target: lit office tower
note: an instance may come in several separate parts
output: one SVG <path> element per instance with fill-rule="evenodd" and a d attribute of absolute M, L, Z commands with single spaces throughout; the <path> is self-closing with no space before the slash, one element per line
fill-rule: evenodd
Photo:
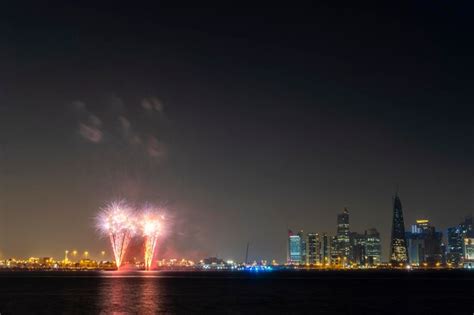
<path fill-rule="evenodd" d="M 294 234 L 290 229 L 288 232 L 288 263 L 291 264 L 301 264 L 302 262 L 301 247 L 301 238 L 299 234 Z"/>
<path fill-rule="evenodd" d="M 425 241 L 427 233 L 429 226 L 429 220 L 424 219 L 416 220 L 416 224 L 411 225 L 410 232 L 405 233 L 406 238 L 407 250 L 410 264 L 414 266 L 420 266 L 426 263 L 425 258 Z"/>
<path fill-rule="evenodd" d="M 465 249 L 464 244 L 464 240 L 465 236 L 471 235 L 473 230 L 472 217 L 467 217 L 464 221 L 455 227 L 451 227 L 447 229 L 447 262 L 455 266 L 459 266 L 463 262 Z"/>
<path fill-rule="evenodd" d="M 412 225 L 411 232 L 407 232 L 406 235 L 409 260 L 411 265 L 424 265 L 435 266 L 439 263 L 443 263 L 442 240 L 442 232 L 436 231 L 435 227 L 430 225 L 429 220 L 422 219 L 416 220 L 416 224 Z"/>
<path fill-rule="evenodd" d="M 337 238 L 336 236 L 332 236 L 329 240 L 330 241 L 329 246 L 330 244 L 330 251 L 329 264 L 332 265 L 336 265 L 340 264 L 340 258 L 338 254 L 337 245 Z"/>
<path fill-rule="evenodd" d="M 305 238 L 303 230 L 302 229 L 299 233 L 298 231 L 298 236 L 300 237 L 300 241 L 301 259 L 301 263 L 304 264 L 307 262 L 307 256 L 306 252 L 307 247 L 306 242 L 306 238 Z"/>
<path fill-rule="evenodd" d="M 381 263 L 381 244 L 380 233 L 374 228 L 372 228 L 365 231 L 366 241 L 366 250 L 365 250 L 367 258 L 366 259 L 366 263 L 370 266 L 375 266 Z"/>
<path fill-rule="evenodd" d="M 344 261 L 348 262 L 350 258 L 350 242 L 349 219 L 349 213 L 347 208 L 344 208 L 344 213 L 338 214 L 337 219 L 337 243 L 336 248 L 338 256 Z"/>
<path fill-rule="evenodd" d="M 425 219 L 418 219 L 417 221 L 416 219 L 416 224 L 413 224 L 411 227 L 411 232 L 414 233 L 424 233 L 428 230 L 430 226 L 429 224 L 429 220 Z"/>
<path fill-rule="evenodd" d="M 321 261 L 323 264 L 324 265 L 329 265 L 330 263 L 330 249 L 329 238 L 327 234 L 325 233 L 324 232 L 322 236 L 321 253 Z"/>
<path fill-rule="evenodd" d="M 442 232 L 436 230 L 434 226 L 428 226 L 425 231 L 424 254 L 425 255 L 424 260 L 427 264 L 431 266 L 435 266 L 442 263 L 444 255 L 442 251 L 442 242 L 443 236 Z"/>
<path fill-rule="evenodd" d="M 404 264 L 408 263 L 408 256 L 405 235 L 404 218 L 403 220 L 402 204 L 397 193 L 394 198 L 393 211 L 392 231 L 391 236 L 391 243 L 390 262 L 394 265 Z"/>
<path fill-rule="evenodd" d="M 474 229 L 473 220 L 472 216 L 468 216 L 460 226 L 462 231 L 463 237 L 463 263 L 465 268 L 474 269 Z"/>
<path fill-rule="evenodd" d="M 463 240 L 460 226 L 449 227 L 447 232 L 448 244 L 448 251 L 447 255 L 448 263 L 456 266 L 460 264 L 462 259 L 462 254 Z"/>
<path fill-rule="evenodd" d="M 411 232 L 406 232 L 407 249 L 409 258 L 410 264 L 414 266 L 419 266 L 423 264 L 424 260 L 424 234 L 416 225 L 412 225 Z"/>
<path fill-rule="evenodd" d="M 317 264 L 321 263 L 321 241 L 320 237 L 318 233 L 308 233 L 307 238 L 307 253 L 306 251 L 307 259 L 307 263 L 312 264 Z"/>
<path fill-rule="evenodd" d="M 464 221 L 460 225 L 463 235 L 471 235 L 474 231 L 473 217 L 471 216 L 467 216 Z"/>
<path fill-rule="evenodd" d="M 351 232 L 350 234 L 351 248 L 351 261 L 355 264 L 359 266 L 365 266 L 366 264 L 366 238 L 365 234 L 361 234 L 356 232 Z"/>
<path fill-rule="evenodd" d="M 465 236 L 463 241 L 464 243 L 464 249 L 463 247 L 464 256 L 463 258 L 464 268 L 473 269 L 474 267 L 474 237 L 472 234 Z"/>

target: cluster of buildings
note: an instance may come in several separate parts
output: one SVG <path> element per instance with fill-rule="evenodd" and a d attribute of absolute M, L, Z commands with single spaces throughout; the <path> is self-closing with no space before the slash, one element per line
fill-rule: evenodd
<path fill-rule="evenodd" d="M 464 221 L 453 227 L 448 228 L 444 233 L 438 230 L 426 219 L 416 220 L 409 231 L 405 231 L 401 200 L 397 193 L 393 200 L 393 214 L 389 262 L 384 264 L 381 260 L 382 250 L 380 234 L 375 228 L 370 228 L 363 233 L 351 232 L 349 222 L 349 212 L 346 208 L 342 213 L 337 215 L 337 228 L 336 235 L 330 236 L 326 233 L 306 233 L 302 231 L 295 233 L 289 230 L 288 241 L 287 264 L 299 266 L 303 265 L 324 268 L 360 268 L 383 267 L 401 267 L 406 268 L 419 267 L 423 268 L 434 267 L 463 268 L 474 269 L 474 235 L 473 220 L 471 216 L 466 217 Z"/>
<path fill-rule="evenodd" d="M 411 227 L 410 231 L 405 231 L 405 226 L 403 217 L 402 204 L 397 194 L 394 199 L 391 241 L 390 262 L 391 266 L 424 267 L 436 267 L 465 268 L 470 269 L 474 268 L 474 235 L 473 220 L 472 216 L 465 217 L 464 221 L 453 227 L 448 228 L 445 233 L 438 230 L 433 226 L 426 219 L 418 220 Z"/>
<path fill-rule="evenodd" d="M 351 232 L 349 222 L 349 213 L 348 209 L 344 209 L 343 213 L 337 215 L 337 231 L 335 236 L 330 236 L 326 233 L 308 233 L 306 234 L 302 231 L 294 233 L 289 229 L 288 244 L 288 264 L 293 265 L 307 265 L 326 268 L 367 267 L 373 267 L 378 266 L 381 262 L 381 244 L 380 233 L 374 228 L 368 229 L 363 233 Z"/>
<path fill-rule="evenodd" d="M 408 261 L 411 266 L 417 266 L 430 267 L 434 266 L 461 267 L 470 269 L 474 268 L 474 238 L 473 221 L 472 217 L 466 217 L 464 221 L 453 227 L 449 227 L 445 233 L 437 230 L 434 226 L 430 225 L 429 220 L 416 220 L 416 224 L 412 225 L 410 231 L 405 233 L 408 258 L 407 256 Z"/>

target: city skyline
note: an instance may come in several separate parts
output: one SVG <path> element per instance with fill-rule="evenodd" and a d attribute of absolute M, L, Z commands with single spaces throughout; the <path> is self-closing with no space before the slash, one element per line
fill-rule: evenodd
<path fill-rule="evenodd" d="M 1 11 L 0 52 L 0 257 L 45 255 L 58 257 L 66 249 L 84 249 L 98 253 L 107 247 L 106 240 L 97 240 L 93 220 L 98 208 L 112 200 L 123 198 L 135 203 L 144 200 L 167 206 L 174 227 L 166 241 L 156 249 L 161 257 L 183 256 L 195 259 L 215 255 L 243 261 L 249 241 L 249 260 L 271 259 L 286 260 L 286 226 L 335 234 L 335 218 L 345 206 L 351 211 L 351 227 L 360 232 L 375 226 L 381 234 L 384 260 L 387 260 L 392 218 L 391 198 L 398 184 L 403 199 L 405 224 L 427 217 L 440 230 L 456 224 L 473 209 L 473 128 L 471 72 L 474 67 L 470 19 L 457 3 L 450 7 L 416 2 L 394 8 L 390 4 L 352 8 L 314 4 L 297 8 L 237 8 L 230 10 L 223 4 L 205 8 L 164 7 L 159 4 L 138 7 L 102 4 L 91 10 L 74 3 L 50 7 L 42 2 L 26 6 L 12 4 Z"/>
<path fill-rule="evenodd" d="M 360 233 L 351 228 L 349 210 L 345 207 L 342 213 L 337 214 L 337 226 L 335 235 L 329 235 L 325 232 L 306 231 L 300 230 L 296 233 L 288 228 L 287 249 L 287 265 L 304 266 L 315 268 L 372 268 L 376 267 L 405 268 L 465 268 L 470 269 L 474 267 L 474 222 L 472 214 L 465 216 L 462 222 L 441 230 L 435 226 L 426 218 L 418 218 L 409 230 L 405 228 L 402 203 L 397 190 L 393 198 L 393 208 L 392 229 L 390 237 L 390 245 L 388 249 L 388 260 L 384 261 L 382 257 L 383 250 L 380 234 L 375 226 Z"/>
<path fill-rule="evenodd" d="M 402 206 L 398 190 L 392 198 L 393 204 L 393 213 L 392 230 L 388 249 L 383 249 L 381 238 L 376 226 L 368 227 L 360 234 L 350 227 L 349 220 L 349 209 L 344 207 L 342 213 L 337 214 L 334 233 L 324 231 L 322 232 L 311 230 L 304 232 L 302 228 L 296 233 L 288 228 L 289 238 L 286 251 L 286 260 L 278 260 L 273 257 L 258 257 L 252 261 L 274 261 L 280 263 L 297 264 L 319 264 L 338 265 L 335 261 L 337 257 L 341 259 L 345 257 L 352 262 L 354 258 L 354 240 L 358 237 L 372 237 L 376 235 L 379 248 L 377 252 L 377 264 L 407 265 L 421 266 L 421 258 L 417 255 L 413 258 L 412 238 L 417 239 L 428 227 L 433 229 L 434 234 L 435 228 L 426 217 L 416 219 L 411 228 L 405 225 L 403 218 Z M 474 226 L 472 222 L 472 214 L 467 214 L 459 225 L 449 224 L 439 232 L 439 241 L 438 248 L 443 250 L 443 261 L 456 263 L 463 260 L 465 255 L 463 234 L 469 236 Z M 104 251 L 103 249 L 92 254 L 87 250 L 78 252 L 74 246 L 64 250 L 65 257 L 74 252 L 74 258 L 88 258 L 88 256 L 102 259 L 113 260 L 113 253 L 115 249 Z M 128 261 L 137 259 L 137 254 L 145 243 L 137 242 L 138 237 L 132 235 L 132 253 L 123 257 Z M 394 251 L 393 246 L 403 246 L 406 253 L 406 258 L 402 257 L 395 261 L 392 255 Z M 149 258 L 148 264 L 165 259 L 176 259 L 179 255 L 174 257 L 157 257 Z M 44 255 L 37 255 L 18 256 L 23 259 L 34 257 L 58 257 L 53 255 Z M 402 234 L 394 233 L 393 229 L 401 229 L 396 224 L 401 224 Z M 125 199 L 108 205 L 112 207 L 121 203 L 125 204 Z M 400 245 L 399 237 L 403 234 L 402 240 L 405 245 Z M 247 252 L 251 243 L 247 242 Z M 15 258 L 5 256 L 0 259 Z M 371 257 L 369 265 L 374 265 Z M 162 244 L 167 240 L 163 239 L 159 242 Z M 246 252 L 246 259 L 238 262 L 248 261 Z M 461 258 L 452 257 L 459 254 Z M 401 222 L 397 221 L 401 215 Z M 441 255 L 439 259 L 434 261 L 441 261 Z M 165 217 L 161 215 L 161 221 Z M 225 259 L 230 257 L 219 257 Z M 314 246 L 318 246 L 317 250 Z"/>
<path fill-rule="evenodd" d="M 474 1 L 379 1 L 373 2 L 305 1 L 291 2 L 197 1 L 191 2 L 155 1 L 60 1 L 0 1 L 0 283 L 0 314 L 268 314 L 473 314 L 474 248 L 474 41 Z"/>

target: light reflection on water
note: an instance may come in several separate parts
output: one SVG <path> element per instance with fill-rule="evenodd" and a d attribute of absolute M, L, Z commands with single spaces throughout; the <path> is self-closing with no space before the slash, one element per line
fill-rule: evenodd
<path fill-rule="evenodd" d="M 243 314 L 292 313 L 307 314 L 317 312 L 328 314 L 398 314 L 400 304 L 413 313 L 422 314 L 472 314 L 474 274 L 458 271 L 409 273 L 389 272 L 354 272 L 350 273 L 330 272 L 283 272 L 279 273 L 205 272 L 150 272 L 128 271 L 124 272 L 36 272 L 0 272 L 0 314 L 124 314 L 189 313 L 210 314 L 235 313 Z"/>
<path fill-rule="evenodd" d="M 152 314 L 160 312 L 160 296 L 159 292 L 160 282 L 156 273 L 150 272 L 119 273 L 121 272 L 114 273 L 108 272 L 103 275 L 103 280 L 100 285 L 99 292 L 99 303 L 100 314 Z"/>

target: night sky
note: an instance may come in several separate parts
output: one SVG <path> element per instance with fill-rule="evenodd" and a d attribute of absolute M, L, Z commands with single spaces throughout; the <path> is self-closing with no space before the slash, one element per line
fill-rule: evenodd
<path fill-rule="evenodd" d="M 472 7 L 463 2 L 437 1 L 410 1 L 406 6 L 392 1 L 392 7 L 311 6 L 307 3 L 295 8 L 267 6 L 240 7 L 243 2 L 200 3 L 201 8 L 169 8 L 156 1 L 151 4 L 105 5 L 101 7 L 62 5 L 0 5 L 0 257 L 61 256 L 65 249 L 89 250 L 93 258 L 109 244 L 95 232 L 94 219 L 98 208 L 114 198 L 126 198 L 132 202 L 153 202 L 167 206 L 170 219 L 169 230 L 160 248 L 160 256 L 199 259 L 211 254 L 243 261 L 247 240 L 250 244 L 249 259 L 286 259 L 287 229 L 336 234 L 336 214 L 349 207 L 352 232 L 374 227 L 382 233 L 384 259 L 388 257 L 393 195 L 398 185 L 407 227 L 418 218 L 428 218 L 440 229 L 459 223 L 473 208 L 474 111 L 473 107 L 474 59 Z"/>

